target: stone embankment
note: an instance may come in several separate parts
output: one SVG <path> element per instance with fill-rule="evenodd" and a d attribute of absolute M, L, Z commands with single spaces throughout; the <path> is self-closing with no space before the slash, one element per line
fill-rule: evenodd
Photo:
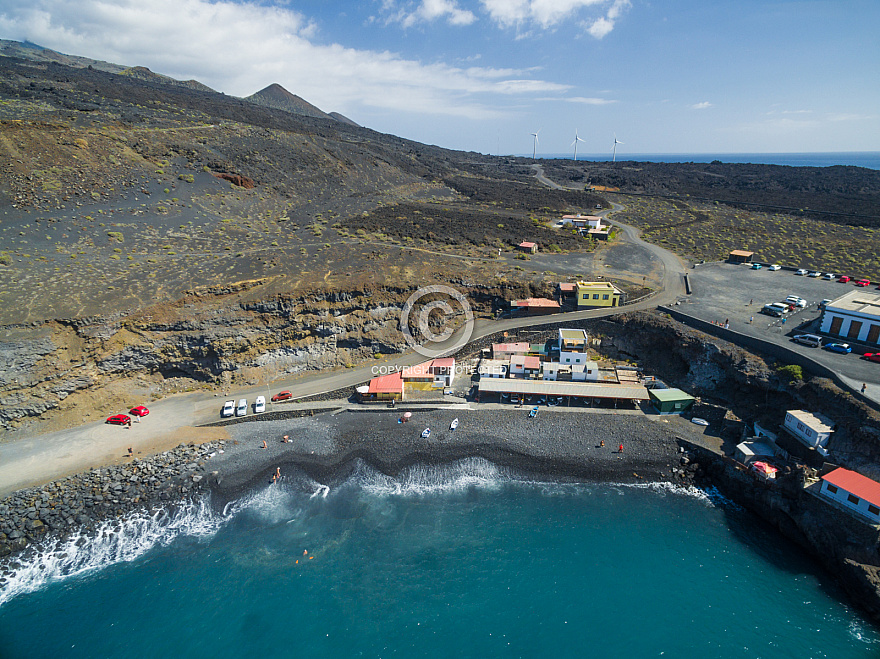
<path fill-rule="evenodd" d="M 32 488 L 19 491 L 0 502 L 0 556 L 9 555 L 49 536 L 94 529 L 97 524 L 106 520 L 120 517 L 133 511 L 175 502 L 202 489 L 210 472 L 210 459 L 225 449 L 226 441 L 215 441 L 195 446 L 186 444 L 145 459 L 136 458 L 123 465 L 104 467 Z"/>

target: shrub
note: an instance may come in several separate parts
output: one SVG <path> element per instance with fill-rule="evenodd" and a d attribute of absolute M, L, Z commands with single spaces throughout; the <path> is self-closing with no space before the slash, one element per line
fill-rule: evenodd
<path fill-rule="evenodd" d="M 115 240 L 119 242 L 124 242 L 124 237 L 121 232 L 113 231 L 107 231 L 107 235 L 110 240 Z"/>
<path fill-rule="evenodd" d="M 780 377 L 789 383 L 803 380 L 803 372 L 801 366 L 797 365 L 785 365 L 777 369 L 777 372 Z"/>

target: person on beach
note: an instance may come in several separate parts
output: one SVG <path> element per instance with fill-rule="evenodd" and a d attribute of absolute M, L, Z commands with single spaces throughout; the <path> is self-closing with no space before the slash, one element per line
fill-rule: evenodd
<path fill-rule="evenodd" d="M 604 440 L 601 440 L 600 443 L 600 447 L 604 448 L 605 444 Z"/>
<path fill-rule="evenodd" d="M 861 393 L 865 394 L 867 386 L 866 383 L 863 383 L 861 387 Z"/>
<path fill-rule="evenodd" d="M 268 448 L 266 440 L 263 440 L 261 449 L 266 449 Z"/>
<path fill-rule="evenodd" d="M 282 443 L 289 443 L 289 437 L 288 435 L 284 435 L 283 438 Z"/>
<path fill-rule="evenodd" d="M 280 469 L 280 467 L 277 467 L 275 476 L 277 480 L 280 480 L 281 476 Z"/>
<path fill-rule="evenodd" d="M 618 448 L 618 453 L 622 453 L 623 451 L 623 446 L 621 443 Z"/>

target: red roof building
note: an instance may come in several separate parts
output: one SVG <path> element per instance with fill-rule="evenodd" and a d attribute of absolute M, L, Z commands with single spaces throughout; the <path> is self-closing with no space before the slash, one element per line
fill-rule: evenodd
<path fill-rule="evenodd" d="M 515 300 L 511 302 L 511 309 L 523 311 L 527 315 L 544 315 L 558 312 L 560 309 L 560 304 L 556 301 L 544 298 L 528 298 L 521 300 Z"/>
<path fill-rule="evenodd" d="M 876 523 L 880 522 L 880 483 L 853 471 L 842 468 L 838 468 L 822 477 L 822 484 L 820 492 L 843 506 L 856 512 Z"/>
<path fill-rule="evenodd" d="M 538 252 L 538 247 L 536 243 L 532 242 L 528 242 L 524 241 L 518 245 L 518 249 L 523 252 L 534 254 Z"/>
<path fill-rule="evenodd" d="M 377 400 L 381 400 L 402 399 L 404 391 L 404 382 L 400 372 L 396 372 L 371 379 L 369 384 L 368 395 Z"/>

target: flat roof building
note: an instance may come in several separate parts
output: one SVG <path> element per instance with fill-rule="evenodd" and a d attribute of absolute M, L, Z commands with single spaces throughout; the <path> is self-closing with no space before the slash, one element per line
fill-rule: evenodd
<path fill-rule="evenodd" d="M 596 281 L 592 282 L 580 281 L 577 284 L 577 304 L 579 308 L 598 307 L 616 307 L 620 305 L 621 299 L 621 293 L 614 285 L 607 281 Z"/>
<path fill-rule="evenodd" d="M 729 253 L 728 261 L 735 263 L 746 263 L 751 261 L 754 254 L 754 252 L 742 250 L 734 250 Z"/>
<path fill-rule="evenodd" d="M 678 414 L 689 409 L 693 404 L 696 398 L 679 389 L 673 387 L 668 389 L 652 389 L 648 391 L 651 403 L 660 414 Z"/>
<path fill-rule="evenodd" d="M 853 290 L 825 305 L 820 321 L 820 331 L 826 334 L 874 346 L 880 346 L 880 294 L 861 289 Z"/>
<path fill-rule="evenodd" d="M 783 428 L 802 443 L 811 448 L 826 447 L 831 435 L 834 431 L 835 425 L 833 421 L 824 415 L 811 413 L 803 410 L 790 410 L 786 412 Z"/>

